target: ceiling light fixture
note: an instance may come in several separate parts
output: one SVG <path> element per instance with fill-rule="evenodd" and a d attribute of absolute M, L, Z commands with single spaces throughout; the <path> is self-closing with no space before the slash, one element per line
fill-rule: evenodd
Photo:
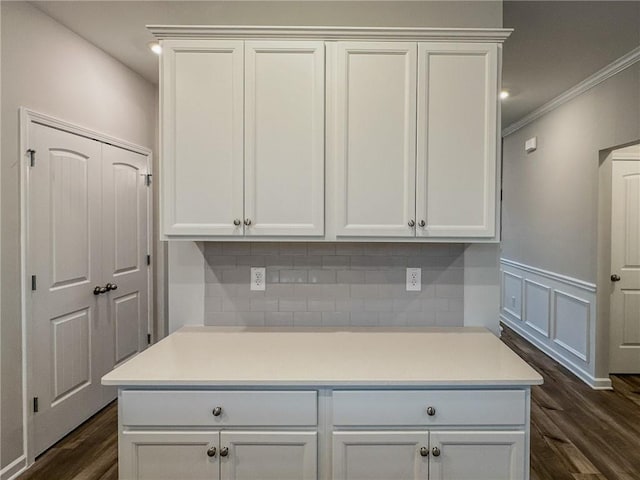
<path fill-rule="evenodd" d="M 500 93 L 500 99 L 502 99 L 503 100 L 508 98 L 509 96 L 509 91 L 506 90 L 502 90 Z"/>
<path fill-rule="evenodd" d="M 159 55 L 162 53 L 162 49 L 161 45 L 157 42 L 150 42 L 148 45 L 151 51 L 157 55 Z"/>

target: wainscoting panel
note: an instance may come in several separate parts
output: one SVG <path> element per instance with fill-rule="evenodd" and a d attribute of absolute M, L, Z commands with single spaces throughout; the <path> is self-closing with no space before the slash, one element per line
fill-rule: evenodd
<path fill-rule="evenodd" d="M 549 338 L 550 316 L 550 300 L 552 291 L 550 287 L 528 279 L 524 281 L 524 302 L 525 306 L 524 313 L 524 320 L 528 327 L 529 327 L 545 337 Z"/>
<path fill-rule="evenodd" d="M 611 387 L 610 378 L 595 378 L 596 286 L 584 281 L 502 258 L 500 262 L 501 266 L 502 292 L 501 319 L 504 323 L 544 352 L 559 362 L 592 387 L 606 389 Z"/>

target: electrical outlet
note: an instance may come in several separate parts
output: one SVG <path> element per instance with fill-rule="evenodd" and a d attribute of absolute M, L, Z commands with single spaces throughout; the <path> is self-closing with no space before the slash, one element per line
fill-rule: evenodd
<path fill-rule="evenodd" d="M 250 290 L 255 291 L 265 291 L 266 287 L 266 273 L 264 267 L 251 267 L 251 277 Z"/>
<path fill-rule="evenodd" d="M 406 291 L 421 291 L 421 268 L 407 268 L 406 273 Z"/>

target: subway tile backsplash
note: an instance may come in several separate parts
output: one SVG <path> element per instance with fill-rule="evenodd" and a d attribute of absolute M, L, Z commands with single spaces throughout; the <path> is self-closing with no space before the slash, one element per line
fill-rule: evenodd
<path fill-rule="evenodd" d="M 464 244 L 324 243 L 267 243 L 263 242 L 243 243 L 208 242 L 205 246 L 205 324 L 219 326 L 260 326 L 317 327 L 321 326 L 344 327 L 383 326 L 391 327 L 412 326 L 463 326 Z M 406 267 L 422 267 L 422 292 L 406 292 Z M 250 267 L 266 267 L 266 291 L 250 291 Z"/>

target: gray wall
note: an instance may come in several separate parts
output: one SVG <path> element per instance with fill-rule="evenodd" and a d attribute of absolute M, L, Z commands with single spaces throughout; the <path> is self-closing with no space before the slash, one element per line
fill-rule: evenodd
<path fill-rule="evenodd" d="M 204 319 L 206 325 L 293 326 L 298 327 L 341 326 L 462 326 L 464 310 L 464 246 L 457 244 L 421 244 L 305 243 L 212 243 L 205 243 L 205 296 Z M 265 292 L 249 291 L 250 267 L 266 267 L 267 283 Z M 422 271 L 422 290 L 418 292 L 406 292 L 406 267 L 420 267 Z"/>
<path fill-rule="evenodd" d="M 1 207 L 2 231 L 1 322 L 1 418 L 0 459 L 2 468 L 22 455 L 22 393 L 19 260 L 20 256 L 19 236 L 18 106 L 23 106 L 48 114 L 148 147 L 154 146 L 155 114 L 156 109 L 155 87 L 100 50 L 65 28 L 26 2 L 1 2 L 2 94 Z"/>
<path fill-rule="evenodd" d="M 547 270 L 594 283 L 597 279 L 598 181 L 599 151 L 640 140 L 640 62 L 627 69 L 505 138 L 503 156 L 503 232 L 502 257 Z M 539 149 L 528 156 L 524 151 L 524 140 L 537 135 Z"/>

